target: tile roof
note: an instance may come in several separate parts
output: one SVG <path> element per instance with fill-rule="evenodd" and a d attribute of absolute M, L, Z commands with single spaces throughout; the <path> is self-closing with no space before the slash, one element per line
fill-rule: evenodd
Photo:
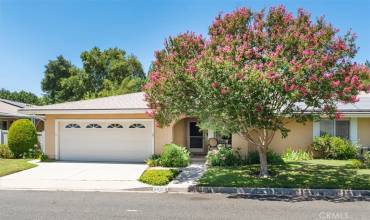
<path fill-rule="evenodd" d="M 24 103 L 16 102 L 4 99 L 0 99 L 0 117 L 29 117 L 29 116 L 19 113 L 18 110 L 27 106 L 32 106 Z"/>
<path fill-rule="evenodd" d="M 122 95 L 106 97 L 87 100 L 75 101 L 49 105 L 41 106 L 36 106 L 25 108 L 20 111 L 24 112 L 28 111 L 47 110 L 113 110 L 148 109 L 147 104 L 144 100 L 144 92 L 137 92 L 139 93 L 134 93 Z"/>
<path fill-rule="evenodd" d="M 142 92 L 128 94 L 115 96 L 101 98 L 62 103 L 42 106 L 33 106 L 20 109 L 20 113 L 42 113 L 56 111 L 64 111 L 62 112 L 72 111 L 76 110 L 83 114 L 85 111 L 94 110 L 98 111 L 103 110 L 110 110 L 123 113 L 127 110 L 138 110 L 144 112 L 148 109 L 147 103 L 144 99 L 144 93 Z M 349 103 L 350 104 L 338 103 L 338 111 L 345 113 L 370 113 L 370 94 L 360 94 L 359 97 L 360 98 L 359 102 L 353 104 Z"/>

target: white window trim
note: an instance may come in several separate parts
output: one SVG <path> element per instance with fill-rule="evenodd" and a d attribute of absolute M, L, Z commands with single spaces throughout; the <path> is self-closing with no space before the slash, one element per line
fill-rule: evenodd
<path fill-rule="evenodd" d="M 352 143 L 357 144 L 358 142 L 358 118 L 356 117 L 352 117 L 350 118 L 346 118 L 346 120 L 349 120 L 350 124 L 350 131 L 349 138 Z M 317 121 L 313 122 L 313 138 L 316 137 L 320 136 L 320 121 Z M 335 119 L 334 121 L 334 133 L 336 132 L 336 128 L 335 130 L 336 124 Z"/>

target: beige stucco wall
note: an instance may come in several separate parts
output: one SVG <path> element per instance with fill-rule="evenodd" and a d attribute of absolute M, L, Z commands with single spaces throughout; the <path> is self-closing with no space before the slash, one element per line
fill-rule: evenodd
<path fill-rule="evenodd" d="M 187 136 L 187 127 L 188 119 L 182 119 L 175 123 L 173 127 L 173 143 L 174 143 L 181 146 L 187 146 L 187 141 L 188 143 Z"/>
<path fill-rule="evenodd" d="M 363 146 L 370 146 L 370 118 L 358 118 L 358 143 Z"/>
<path fill-rule="evenodd" d="M 305 125 L 294 121 L 289 121 L 286 127 L 291 130 L 288 134 L 288 137 L 283 139 L 280 132 L 276 133 L 270 145 L 270 149 L 278 153 L 282 153 L 289 147 L 293 149 L 306 149 L 312 144 L 313 134 L 313 123 L 308 121 Z M 232 137 L 232 144 L 234 148 L 241 148 L 241 154 L 244 155 L 249 152 L 256 150 L 255 146 L 249 143 L 242 137 L 235 133 Z"/>
<path fill-rule="evenodd" d="M 289 147 L 296 149 L 306 149 L 312 144 L 313 134 L 313 123 L 308 121 L 305 125 L 294 121 L 290 121 L 287 126 L 291 131 L 285 139 L 282 138 L 280 133 L 276 133 L 274 138 L 269 148 L 278 153 L 282 153 Z M 55 120 L 58 119 L 148 119 L 149 117 L 145 114 L 86 114 L 84 115 L 47 115 L 45 118 L 45 139 L 46 153 L 49 157 L 54 158 L 55 152 L 54 153 L 55 135 Z M 156 154 L 161 153 L 164 144 L 175 143 L 182 146 L 187 146 L 187 122 L 191 119 L 186 118 L 178 121 L 166 127 L 160 128 L 155 125 L 154 132 L 155 141 L 154 139 L 155 148 L 154 150 Z M 370 118 L 358 118 L 358 135 L 359 143 L 364 146 L 370 146 Z M 232 145 L 235 149 L 240 147 L 242 156 L 249 152 L 254 151 L 255 147 L 237 134 L 232 135 Z M 205 137 L 205 141 L 209 138 Z"/>

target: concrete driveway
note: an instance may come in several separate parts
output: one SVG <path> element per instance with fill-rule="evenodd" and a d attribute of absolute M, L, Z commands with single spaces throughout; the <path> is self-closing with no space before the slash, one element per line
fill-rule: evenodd
<path fill-rule="evenodd" d="M 100 191 L 113 191 L 132 190 L 149 186 L 138 181 L 138 179 L 142 173 L 148 166 L 144 164 L 132 164 L 110 163 L 90 163 L 86 162 L 82 163 L 76 162 L 57 162 L 43 163 L 39 162 L 37 167 L 6 176 L 0 178 L 0 189 L 19 189 L 42 190 L 77 190 Z"/>

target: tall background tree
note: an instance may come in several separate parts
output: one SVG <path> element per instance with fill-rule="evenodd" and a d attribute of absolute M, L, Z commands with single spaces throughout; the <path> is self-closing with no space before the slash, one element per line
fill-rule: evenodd
<path fill-rule="evenodd" d="M 0 90 L 0 98 L 9 100 L 14 101 L 20 102 L 28 104 L 39 105 L 43 104 L 43 100 L 36 95 L 30 92 L 27 92 L 22 90 L 18 92 L 16 91 L 10 91 L 3 88 L 1 89 Z"/>
<path fill-rule="evenodd" d="M 144 82 L 145 74 L 141 64 L 135 56 L 131 55 L 127 56 L 124 50 L 116 48 L 109 48 L 102 51 L 95 46 L 92 50 L 81 52 L 82 68 L 78 68 L 59 55 L 56 60 L 51 60 L 45 67 L 45 75 L 42 81 L 42 89 L 45 93 L 47 100 L 52 103 L 85 99 L 112 95 L 116 95 L 139 91 Z"/>
<path fill-rule="evenodd" d="M 42 90 L 45 94 L 46 99 L 51 103 L 56 103 L 58 102 L 75 100 L 83 97 L 83 94 L 75 92 L 71 87 L 71 85 L 67 82 L 71 78 L 78 79 L 82 80 L 84 78 L 79 76 L 83 74 L 82 71 L 75 66 L 69 61 L 65 59 L 61 54 L 54 60 L 50 60 L 48 64 L 45 67 L 44 78 L 42 79 L 41 86 Z M 84 85 L 84 83 L 82 82 L 79 84 Z M 71 80 L 75 83 L 75 80 Z M 85 89 L 80 89 L 83 91 Z"/>
<path fill-rule="evenodd" d="M 240 8 L 231 13 L 218 16 L 209 28 L 209 38 L 204 38 L 193 33 L 187 33 L 174 37 L 170 37 L 165 43 L 165 48 L 158 52 L 149 76 L 149 81 L 144 87 L 149 101 L 154 109 L 150 114 L 163 126 L 183 115 L 198 118 L 202 128 L 211 129 L 225 133 L 237 133 L 258 148 L 261 163 L 260 176 L 268 176 L 268 171 L 266 153 L 271 142 L 276 133 L 280 133 L 283 138 L 287 137 L 289 130 L 286 125 L 292 120 L 303 123 L 309 120 L 317 120 L 323 117 L 341 117 L 336 111 L 337 102 L 353 103 L 358 101 L 359 91 L 369 91 L 365 82 L 369 77 L 370 71 L 366 66 L 357 64 L 352 61 L 357 51 L 355 44 L 355 36 L 349 32 L 343 36 L 322 18 L 312 21 L 308 12 L 300 9 L 295 17 L 282 6 L 272 7 L 266 14 L 265 11 L 253 12 L 247 8 Z"/>

